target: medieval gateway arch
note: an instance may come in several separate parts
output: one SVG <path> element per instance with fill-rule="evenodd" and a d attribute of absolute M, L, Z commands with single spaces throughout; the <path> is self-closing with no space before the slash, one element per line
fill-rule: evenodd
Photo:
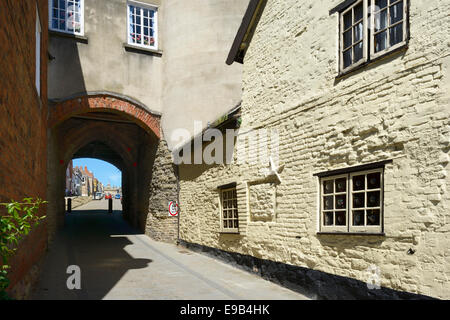
<path fill-rule="evenodd" d="M 239 102 L 241 93 L 240 67 L 227 67 L 224 61 L 247 4 L 233 0 L 233 8 L 229 10 L 230 1 L 212 1 L 213 6 L 205 6 L 201 1 L 188 4 L 177 1 L 142 1 L 135 3 L 124 1 L 103 1 L 83 0 L 84 14 L 83 29 L 78 32 L 65 32 L 57 27 L 49 26 L 48 96 L 49 102 L 48 127 L 48 221 L 50 237 L 63 223 L 64 218 L 63 182 L 64 170 L 71 159 L 82 157 L 96 158 L 110 162 L 122 170 L 123 192 L 123 215 L 132 225 L 156 240 L 175 242 L 178 236 L 177 219 L 167 215 L 167 203 L 177 199 L 177 169 L 172 160 L 171 151 L 173 144 L 169 138 L 175 129 L 184 128 L 191 132 L 194 119 L 203 120 L 204 125 L 225 113 Z M 142 21 L 141 26 L 151 33 L 157 44 L 145 45 L 130 39 L 130 8 L 137 8 L 133 17 L 141 14 Z M 211 19 L 214 19 L 215 29 L 200 33 Z M 187 18 L 186 12 L 195 15 L 196 19 Z M 229 14 L 224 16 L 223 11 L 226 7 Z M 185 42 L 186 37 L 190 38 L 190 43 Z M 215 40 L 221 38 L 223 43 Z"/>

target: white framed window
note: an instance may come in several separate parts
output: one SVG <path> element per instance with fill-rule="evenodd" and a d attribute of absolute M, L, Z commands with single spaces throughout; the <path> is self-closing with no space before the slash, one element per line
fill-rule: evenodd
<path fill-rule="evenodd" d="M 407 10 L 408 0 L 355 0 L 351 5 L 339 12 L 339 55 L 340 59 L 339 64 L 339 69 L 341 73 L 348 71 L 362 64 L 396 49 L 406 44 L 407 38 Z"/>
<path fill-rule="evenodd" d="M 367 26 L 367 0 L 360 0 L 342 12 L 340 16 L 340 48 L 341 46 L 340 55 L 340 69 L 343 71 L 357 66 L 367 61 L 368 47 Z"/>
<path fill-rule="evenodd" d="M 40 92 L 41 64 L 41 58 L 40 54 L 41 48 L 41 34 L 42 32 L 41 25 L 38 8 L 36 6 L 36 11 L 35 42 L 35 83 L 38 96 L 40 96 Z"/>
<path fill-rule="evenodd" d="M 406 43 L 407 33 L 407 25 L 406 21 L 407 11 L 407 0 L 371 0 L 371 22 L 370 26 L 371 40 L 371 58 L 374 58 L 394 49 Z"/>
<path fill-rule="evenodd" d="M 354 172 L 335 176 L 320 178 L 320 232 L 361 233 L 381 233 L 383 229 L 383 180 L 384 170 L 381 168 L 364 171 Z"/>
<path fill-rule="evenodd" d="M 49 0 L 49 29 L 55 31 L 79 35 L 84 35 L 84 0 Z"/>
<path fill-rule="evenodd" d="M 156 6 L 133 1 L 128 1 L 127 10 L 127 25 L 128 23 L 127 34 L 128 44 L 157 50 L 158 46 L 158 39 L 157 20 L 158 10 Z"/>
<path fill-rule="evenodd" d="M 221 223 L 221 232 L 235 233 L 239 233 L 238 209 L 237 204 L 237 192 L 235 187 L 231 188 L 225 189 L 220 190 L 220 209 L 221 215 L 220 213 Z"/>

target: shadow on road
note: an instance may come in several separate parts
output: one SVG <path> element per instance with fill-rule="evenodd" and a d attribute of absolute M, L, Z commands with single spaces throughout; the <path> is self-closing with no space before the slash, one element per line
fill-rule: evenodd
<path fill-rule="evenodd" d="M 116 211 L 110 215 L 106 210 L 75 210 L 65 216 L 65 226 L 56 236 L 50 248 L 43 267 L 40 280 L 30 299 L 102 299 L 118 282 L 126 273 L 136 269 L 146 268 L 152 260 L 133 257 L 128 253 L 126 247 L 133 244 L 125 235 L 140 234 L 137 230 L 133 229 L 122 217 L 121 211 Z M 68 290 L 66 283 L 71 274 L 65 273 L 70 265 L 80 266 L 81 272 L 81 290 Z"/>

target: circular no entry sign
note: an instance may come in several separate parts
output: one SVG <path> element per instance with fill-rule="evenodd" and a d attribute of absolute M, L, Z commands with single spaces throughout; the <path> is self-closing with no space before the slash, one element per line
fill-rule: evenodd
<path fill-rule="evenodd" d="M 170 201 L 169 204 L 169 216 L 177 216 L 179 212 L 179 207 L 177 203 L 173 201 Z"/>

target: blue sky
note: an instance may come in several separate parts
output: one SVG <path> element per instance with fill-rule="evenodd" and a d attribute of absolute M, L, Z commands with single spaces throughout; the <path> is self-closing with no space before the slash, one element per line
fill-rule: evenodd
<path fill-rule="evenodd" d="M 101 160 L 90 158 L 81 158 L 73 160 L 73 167 L 78 166 L 87 167 L 89 171 L 94 173 L 94 177 L 103 183 L 103 185 L 107 185 L 109 183 L 116 186 L 121 186 L 121 172 L 118 168 L 107 162 Z"/>

